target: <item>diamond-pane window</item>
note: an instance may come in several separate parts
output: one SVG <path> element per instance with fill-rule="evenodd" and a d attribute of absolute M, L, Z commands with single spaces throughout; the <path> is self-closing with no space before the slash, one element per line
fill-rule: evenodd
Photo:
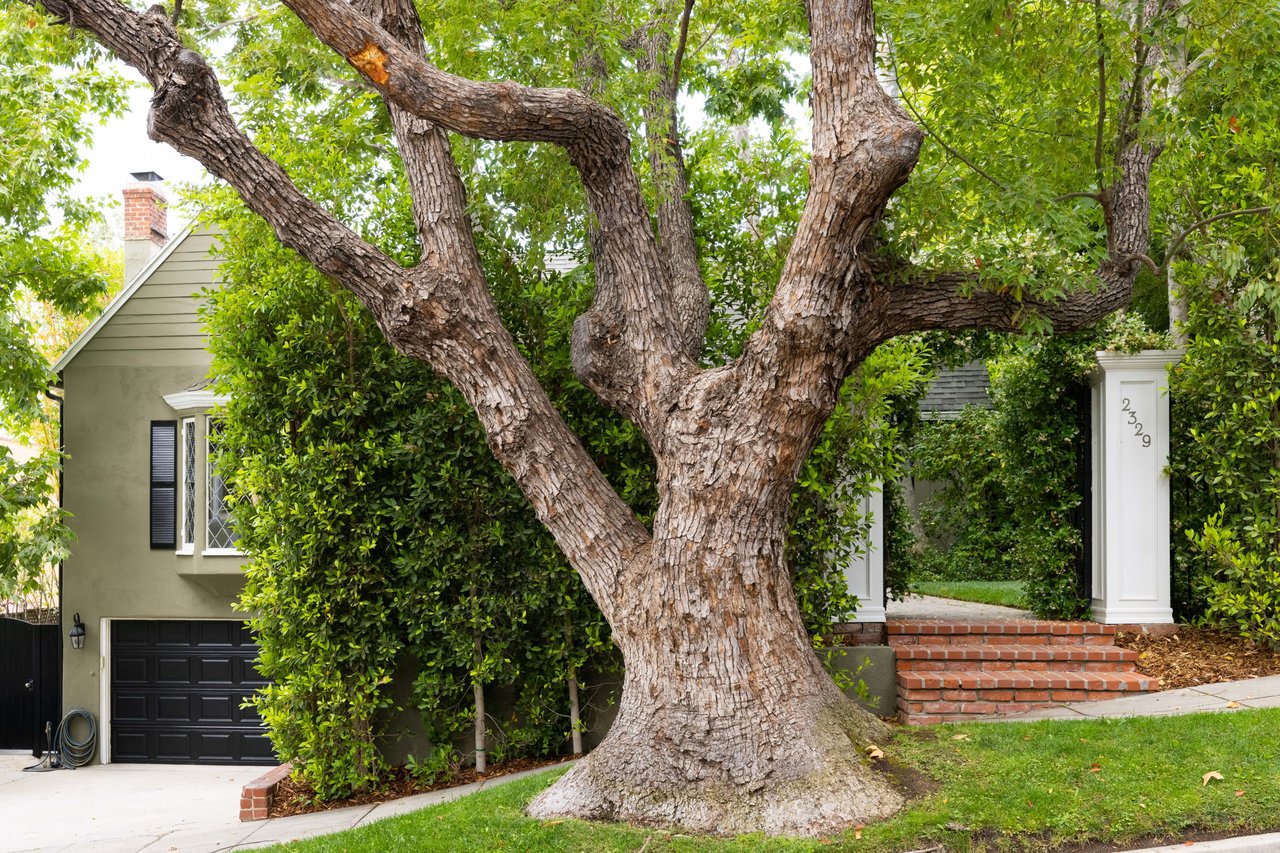
<path fill-rule="evenodd" d="M 211 417 L 208 421 L 208 480 L 207 503 L 208 508 L 206 550 L 235 549 L 238 537 L 233 528 L 230 510 L 230 492 L 223 478 L 217 473 L 215 462 L 220 449 L 219 445 L 222 432 L 221 422 Z"/>
<path fill-rule="evenodd" d="M 184 549 L 194 548 L 194 531 L 196 524 L 196 432 L 194 419 L 187 419 L 182 422 L 182 493 L 181 544 Z"/>

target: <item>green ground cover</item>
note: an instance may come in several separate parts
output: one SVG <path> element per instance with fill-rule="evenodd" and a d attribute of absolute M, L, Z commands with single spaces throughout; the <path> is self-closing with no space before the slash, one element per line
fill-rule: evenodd
<path fill-rule="evenodd" d="M 743 851 L 865 851 L 887 853 L 944 845 L 948 853 L 987 851 L 1048 851 L 1086 842 L 1171 841 L 1200 830 L 1246 834 L 1280 829 L 1280 709 L 1177 717 L 1059 722 L 948 725 L 901 730 L 886 752 L 909 774 L 931 777 L 934 787 L 890 821 L 824 840 L 712 839 L 644 829 L 570 821 L 537 821 L 523 817 L 522 806 L 563 771 L 558 770 L 515 781 L 456 801 L 353 830 L 273 848 L 303 851 L 513 851 L 583 853 L 614 851 L 739 853 Z"/>
<path fill-rule="evenodd" d="M 1024 594 L 1024 583 L 1019 581 L 923 581 L 915 584 L 913 590 L 920 594 L 967 601 L 1013 607 L 1025 607 Z"/>

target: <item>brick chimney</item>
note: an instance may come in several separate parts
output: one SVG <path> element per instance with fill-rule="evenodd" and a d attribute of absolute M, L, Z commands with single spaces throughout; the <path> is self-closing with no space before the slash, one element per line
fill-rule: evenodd
<path fill-rule="evenodd" d="M 162 178 L 154 172 L 131 173 L 135 181 L 124 188 L 124 279 L 126 284 L 132 281 L 166 242 L 168 238 L 167 231 L 166 198 L 159 188 Z"/>

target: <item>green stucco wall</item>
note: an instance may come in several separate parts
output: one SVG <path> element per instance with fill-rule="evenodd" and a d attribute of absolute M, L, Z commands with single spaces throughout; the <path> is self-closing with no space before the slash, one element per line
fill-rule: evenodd
<path fill-rule="evenodd" d="M 200 556 L 203 541 L 198 533 L 194 555 L 178 555 L 173 549 L 153 550 L 149 547 L 150 421 L 179 420 L 192 412 L 175 412 L 162 397 L 198 385 L 207 375 L 210 359 L 195 321 L 195 295 L 213 281 L 217 263 L 208 256 L 210 237 L 191 237 L 156 270 L 156 284 L 145 283 L 63 370 L 63 437 L 68 456 L 63 469 L 63 497 L 77 541 L 63 567 L 62 609 L 64 624 L 63 710 L 85 709 L 100 721 L 100 735 L 107 712 L 102 703 L 103 681 L 107 678 L 108 652 L 103 645 L 103 619 L 217 619 L 244 618 L 232 605 L 242 583 L 242 560 L 234 556 Z M 71 650 L 66 633 L 76 612 L 88 628 L 85 648 Z M 205 466 L 203 417 L 198 417 L 197 472 Z M 197 510 L 205 505 L 204 476 L 197 476 Z"/>

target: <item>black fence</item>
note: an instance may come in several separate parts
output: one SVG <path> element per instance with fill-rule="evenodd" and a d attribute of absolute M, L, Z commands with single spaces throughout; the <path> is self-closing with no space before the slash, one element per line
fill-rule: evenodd
<path fill-rule="evenodd" d="M 0 749 L 30 749 L 38 757 L 45 746 L 45 728 L 47 723 L 56 728 L 61 716 L 61 686 L 60 669 L 61 640 L 59 624 L 33 624 L 13 618 L 0 617 Z"/>
<path fill-rule="evenodd" d="M 1080 534 L 1081 546 L 1075 556 L 1075 574 L 1078 592 L 1083 599 L 1092 598 L 1093 502 L 1092 471 L 1093 459 L 1092 412 L 1092 389 L 1088 383 L 1071 388 L 1067 392 L 1075 413 L 1077 430 L 1075 446 L 1076 460 L 1075 487 L 1082 500 L 1069 515 L 1069 521 Z"/>

